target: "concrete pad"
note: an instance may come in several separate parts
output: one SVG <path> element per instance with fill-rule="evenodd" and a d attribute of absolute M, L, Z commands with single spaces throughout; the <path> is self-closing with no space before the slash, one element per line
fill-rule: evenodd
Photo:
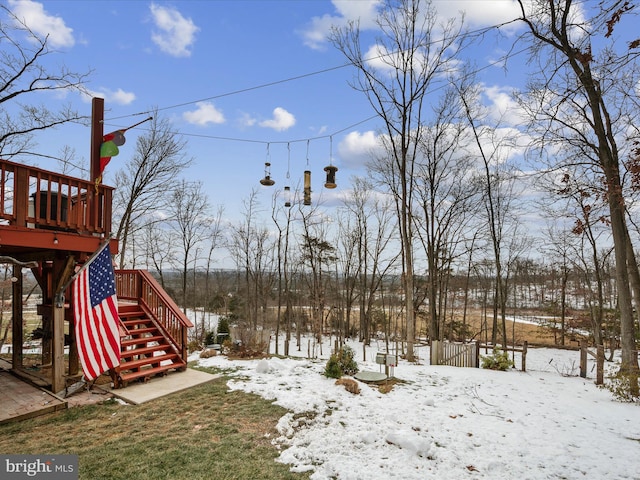
<path fill-rule="evenodd" d="M 221 376 L 188 368 L 182 372 L 171 372 L 163 377 L 156 377 L 152 378 L 146 383 L 129 384 L 126 388 L 118 389 L 108 388 L 108 391 L 115 396 L 131 404 L 140 404 L 214 380 Z"/>
<path fill-rule="evenodd" d="M 355 378 L 366 383 L 378 383 L 387 380 L 388 376 L 383 373 L 376 372 L 372 371 L 360 371 L 354 375 L 354 379 Z"/>

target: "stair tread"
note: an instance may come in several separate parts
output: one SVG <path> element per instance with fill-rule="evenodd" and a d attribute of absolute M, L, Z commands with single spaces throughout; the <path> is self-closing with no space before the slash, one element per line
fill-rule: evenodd
<path fill-rule="evenodd" d="M 150 342 L 160 342 L 165 340 L 164 336 L 158 335 L 154 336 L 150 336 L 127 339 L 129 338 L 121 339 L 121 347 L 136 345 L 141 345 L 146 344 Z M 164 341 L 163 344 L 167 344 Z"/>
<path fill-rule="evenodd" d="M 169 360 L 174 360 L 179 359 L 181 364 L 183 363 L 179 355 L 174 353 L 167 354 L 149 357 L 131 361 L 122 362 L 119 367 L 119 371 L 125 371 L 131 369 L 144 367 L 144 366 Z M 173 362 L 172 365 L 176 363 L 177 362 Z"/>
<path fill-rule="evenodd" d="M 141 312 L 122 312 L 118 311 L 118 315 L 123 319 L 128 319 L 126 320 L 134 319 L 132 320 L 139 319 L 148 319 L 145 312 L 139 311 Z"/>
<path fill-rule="evenodd" d="M 160 344 L 155 346 L 136 348 L 128 349 L 121 351 L 121 358 L 126 358 L 131 356 L 140 355 L 144 355 L 158 351 L 162 351 L 163 350 L 167 351 L 171 351 L 170 345 L 166 344 Z"/>
<path fill-rule="evenodd" d="M 130 325 L 143 324 L 149 324 L 153 323 L 152 320 L 147 317 L 144 317 L 144 318 L 121 320 L 124 324 Z"/>
<path fill-rule="evenodd" d="M 147 333 L 151 333 L 156 332 L 158 331 L 157 327 L 144 327 L 140 328 L 128 328 L 128 331 L 129 335 L 133 335 Z"/>
<path fill-rule="evenodd" d="M 141 308 L 140 304 L 134 301 L 123 301 L 118 304 L 118 312 L 121 328 L 121 355 L 120 364 L 116 369 L 124 387 L 131 380 L 142 379 L 146 380 L 152 376 L 164 374 L 171 370 L 183 370 L 188 366 L 178 351 L 179 347 L 173 346 L 173 340 L 165 336 L 151 317 Z"/>

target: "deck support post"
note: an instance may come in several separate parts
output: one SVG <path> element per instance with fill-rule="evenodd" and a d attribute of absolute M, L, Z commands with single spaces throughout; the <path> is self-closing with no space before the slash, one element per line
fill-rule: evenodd
<path fill-rule="evenodd" d="M 22 268 L 17 265 L 13 265 L 13 276 L 18 280 L 12 283 L 12 369 L 23 368 L 23 310 L 22 301 L 23 289 Z"/>
<path fill-rule="evenodd" d="M 51 388 L 52 392 L 57 394 L 64 391 L 66 387 L 64 353 L 64 328 L 65 312 L 64 305 L 59 305 L 54 301 L 53 310 L 52 355 L 52 365 L 51 378 L 52 386 Z"/>

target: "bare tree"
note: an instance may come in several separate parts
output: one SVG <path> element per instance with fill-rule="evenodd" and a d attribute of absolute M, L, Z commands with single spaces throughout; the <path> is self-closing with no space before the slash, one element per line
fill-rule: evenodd
<path fill-rule="evenodd" d="M 580 4 L 574 5 L 573 0 L 537 0 L 531 4 L 518 0 L 521 9 L 522 19 L 527 28 L 526 39 L 532 41 L 534 58 L 541 61 L 536 81 L 530 81 L 528 101 L 522 103 L 531 115 L 532 123 L 542 127 L 542 139 L 546 145 L 554 143 L 562 148 L 576 147 L 584 160 L 593 162 L 603 176 L 615 255 L 616 280 L 620 315 L 622 358 L 620 372 L 629 378 L 631 395 L 639 396 L 638 377 L 639 371 L 629 274 L 636 259 L 629 258 L 632 252 L 627 224 L 621 158 L 625 145 L 629 151 L 629 140 L 619 145 L 620 138 L 629 138 L 628 125 L 637 125 L 637 109 L 627 92 L 619 91 L 620 85 L 629 85 L 625 78 L 634 77 L 636 85 L 639 77 L 637 66 L 637 38 L 628 39 L 630 48 L 616 49 L 613 33 L 617 23 L 632 7 L 628 2 L 606 1 L 598 3 L 599 12 L 588 19 Z M 624 130 L 625 136 L 618 136 Z"/>
<path fill-rule="evenodd" d="M 188 182 L 184 180 L 174 189 L 169 209 L 172 229 L 175 233 L 178 245 L 175 249 L 179 251 L 179 257 L 182 281 L 182 306 L 186 311 L 187 305 L 187 280 L 190 265 L 195 270 L 198 262 L 197 249 L 201 242 L 205 239 L 209 205 L 206 194 L 202 190 L 202 184 L 198 182 Z"/>
<path fill-rule="evenodd" d="M 156 214 L 167 207 L 172 198 L 174 187 L 178 186 L 179 176 L 193 161 L 186 156 L 186 142 L 180 139 L 171 126 L 167 119 L 159 119 L 156 112 L 146 133 L 137 138 L 136 150 L 130 162 L 122 169 L 116 173 L 117 188 L 114 195 L 114 213 L 119 218 L 116 236 L 120 241 L 119 256 L 120 269 L 125 267 L 128 255 L 133 247 L 131 240 L 138 230 L 145 228 L 145 224 L 162 221 Z"/>
<path fill-rule="evenodd" d="M 394 233 L 396 229 L 392 201 L 388 195 L 380 195 L 374 191 L 372 181 L 356 177 L 353 181 L 354 189 L 344 202 L 348 217 L 340 221 L 340 242 L 343 247 L 342 258 L 346 260 L 343 264 L 351 267 L 343 268 L 345 279 L 345 291 L 355 290 L 356 296 L 360 301 L 360 339 L 369 345 L 374 321 L 373 314 L 374 300 L 379 297 L 383 279 L 399 257 L 399 251 L 392 252 L 389 243 L 396 239 Z M 347 309 L 347 328 L 349 323 L 350 300 Z M 355 258 L 350 257 L 349 253 L 355 254 Z M 351 276 L 345 273 L 352 270 Z"/>
<path fill-rule="evenodd" d="M 260 210 L 257 191 L 253 189 L 249 196 L 244 202 L 244 220 L 231 227 L 231 236 L 228 247 L 235 260 L 238 270 L 243 273 L 244 282 L 245 319 L 253 332 L 257 330 L 261 307 L 264 319 L 265 307 L 265 297 L 270 289 L 270 285 L 275 279 L 270 270 L 273 265 L 273 256 L 277 256 L 277 249 L 272 248 L 270 241 L 270 232 L 263 226 L 257 225 L 257 216 Z M 250 332 L 249 327 L 245 331 Z"/>
<path fill-rule="evenodd" d="M 0 12 L 7 13 L 8 21 L 0 20 L 0 42 L 2 49 L 0 56 L 0 157 L 7 159 L 19 156 L 44 156 L 33 151 L 35 135 L 40 131 L 54 128 L 69 122 L 86 121 L 89 117 L 81 115 L 69 106 L 63 106 L 57 111 L 52 110 L 44 100 L 38 105 L 34 104 L 44 93 L 55 93 L 73 91 L 81 93 L 85 91 L 84 86 L 91 72 L 76 73 L 63 66 L 58 68 L 52 67 L 49 61 L 50 55 L 54 52 L 49 48 L 48 37 L 42 38 L 32 31 L 24 21 L 13 14 L 7 6 L 0 4 Z"/>
<path fill-rule="evenodd" d="M 338 223 L 337 246 L 336 252 L 337 256 L 336 268 L 340 270 L 340 278 L 336 278 L 337 288 L 340 292 L 340 305 L 338 335 L 338 340 L 341 346 L 344 339 L 350 337 L 353 329 L 351 319 L 361 289 L 358 289 L 359 279 L 363 277 L 363 271 L 366 255 L 364 248 L 366 227 L 361 225 L 363 219 L 362 215 L 358 215 L 358 210 L 351 212 L 348 206 L 348 200 L 344 200 L 347 208 L 339 210 L 337 215 Z M 357 189 L 354 184 L 353 202 L 356 209 L 358 205 L 357 199 Z M 361 322 L 360 328 L 361 340 L 366 332 Z M 365 317 L 364 311 L 361 310 L 360 315 L 361 319 Z M 351 194 L 347 198 L 351 201 Z"/>
<path fill-rule="evenodd" d="M 474 181 L 475 159 L 466 152 L 466 144 L 469 140 L 466 126 L 464 105 L 454 86 L 446 89 L 439 101 L 433 104 L 433 120 L 423 127 L 414 183 L 418 215 L 414 216 L 417 236 L 423 247 L 426 256 L 428 268 L 427 291 L 429 307 L 429 335 L 431 339 L 442 340 L 444 332 L 442 327 L 445 317 L 444 307 L 447 296 L 446 289 L 454 260 L 463 252 L 459 249 L 471 220 L 478 212 L 478 182 Z"/>
<path fill-rule="evenodd" d="M 301 260 L 304 265 L 309 268 L 308 273 L 305 277 L 309 288 L 309 295 L 312 323 L 312 330 L 316 342 L 321 345 L 322 336 L 325 324 L 324 320 L 325 308 L 327 304 L 327 290 L 330 279 L 329 268 L 337 260 L 335 246 L 330 243 L 327 238 L 326 223 L 320 220 L 316 214 L 318 210 L 304 211 L 301 207 L 303 231 L 300 241 Z"/>
<path fill-rule="evenodd" d="M 517 222 L 513 222 L 512 204 L 515 197 L 515 184 L 516 176 L 514 168 L 506 162 L 506 157 L 511 149 L 511 139 L 501 133 L 497 125 L 485 125 L 485 115 L 479 105 L 477 87 L 462 86 L 458 89 L 475 145 L 475 151 L 480 160 L 478 168 L 479 174 L 475 179 L 481 191 L 481 199 L 484 210 L 495 270 L 494 284 L 492 342 L 496 346 L 498 333 L 502 333 L 502 345 L 507 346 L 506 315 L 506 306 L 508 295 L 508 263 L 507 259 L 508 249 L 508 237 L 516 235 Z M 499 317 L 501 321 L 499 326 L 498 321 Z"/>
<path fill-rule="evenodd" d="M 377 41 L 375 57 L 367 57 L 367 53 L 362 49 L 360 29 L 357 23 L 350 23 L 347 27 L 333 30 L 331 37 L 332 42 L 356 68 L 359 75 L 354 88 L 364 93 L 377 114 L 383 119 L 386 132 L 388 162 L 384 169 L 391 174 L 391 188 L 396 200 L 403 257 L 403 288 L 407 305 L 406 312 L 407 359 L 414 361 L 415 313 L 413 307 L 414 277 L 413 229 L 412 225 L 414 164 L 417 156 L 418 140 L 421 136 L 423 104 L 427 96 L 427 89 L 438 75 L 446 70 L 453 61 L 453 53 L 460 48 L 459 28 L 453 20 L 443 26 L 437 25 L 438 17 L 429 3 L 419 0 L 402 0 L 395 2 L 390 0 L 385 2 L 377 21 L 381 34 Z"/>
<path fill-rule="evenodd" d="M 215 251 L 221 247 L 224 241 L 222 222 L 222 217 L 224 210 L 223 206 L 219 206 L 214 216 L 204 221 L 209 224 L 206 225 L 205 242 L 209 242 L 208 249 L 208 253 L 206 258 L 205 271 L 204 299 L 202 303 L 202 312 L 201 331 L 203 336 L 207 334 L 204 324 L 205 315 L 210 311 L 209 299 L 214 298 L 214 293 L 211 288 L 211 279 L 214 262 L 213 256 Z"/>
<path fill-rule="evenodd" d="M 285 332 L 284 355 L 289 355 L 289 349 L 291 338 L 292 316 L 292 302 L 291 281 L 292 277 L 291 264 L 291 248 L 292 244 L 291 239 L 293 216 L 294 211 L 291 207 L 290 199 L 284 199 L 290 202 L 283 207 L 279 207 L 277 203 L 281 201 L 280 195 L 274 193 L 272 200 L 272 220 L 278 232 L 276 244 L 277 248 L 276 258 L 277 272 L 277 299 L 276 340 L 275 350 L 276 356 L 279 352 L 279 340 L 283 302 L 284 304 L 284 321 Z M 283 221 L 280 217 L 284 217 Z"/>
<path fill-rule="evenodd" d="M 141 254 L 148 269 L 155 271 L 159 278 L 162 287 L 166 290 L 166 285 L 164 273 L 165 269 L 175 263 L 175 253 L 172 247 L 175 242 L 174 236 L 174 232 L 167 228 L 165 224 L 159 222 L 155 223 L 146 223 L 144 227 L 138 231 L 138 241 L 142 246 L 142 250 Z"/>

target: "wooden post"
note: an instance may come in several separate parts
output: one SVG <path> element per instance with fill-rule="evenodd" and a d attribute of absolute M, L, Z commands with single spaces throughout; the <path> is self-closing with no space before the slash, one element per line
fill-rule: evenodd
<path fill-rule="evenodd" d="M 22 271 L 21 266 L 13 265 L 13 276 L 18 280 L 12 284 L 12 369 L 23 368 L 23 308 L 22 304 L 23 286 Z"/>
<path fill-rule="evenodd" d="M 596 384 L 601 386 L 604 382 L 604 345 L 598 345 L 597 350 L 596 357 L 597 365 Z"/>
<path fill-rule="evenodd" d="M 60 306 L 54 303 L 53 308 L 53 322 L 52 355 L 51 390 L 55 394 L 63 393 L 66 386 L 64 371 L 65 367 L 64 358 L 64 305 Z"/>
<path fill-rule="evenodd" d="M 92 102 L 91 144 L 90 159 L 90 180 L 94 184 L 100 176 L 100 148 L 102 144 L 104 133 L 104 99 L 93 97 Z M 99 205 L 97 191 L 97 185 L 96 188 L 89 188 L 87 192 L 87 198 L 86 198 L 88 213 L 88 222 L 91 228 L 95 228 L 99 223 Z"/>
<path fill-rule="evenodd" d="M 528 342 L 526 341 L 523 342 L 522 353 L 522 371 L 525 372 L 526 372 L 526 358 L 528 347 Z"/>
<path fill-rule="evenodd" d="M 73 315 L 73 308 L 65 309 L 65 315 L 67 323 L 69 326 L 69 334 L 70 342 L 69 349 L 68 370 L 69 375 L 76 375 L 80 372 L 80 367 L 76 336 L 75 321 Z"/>
<path fill-rule="evenodd" d="M 16 178 L 14 183 L 15 187 L 14 196 L 14 204 L 15 210 L 14 212 L 16 220 L 16 226 L 22 227 L 26 227 L 28 222 L 27 221 L 29 201 L 29 181 L 27 169 L 19 168 L 15 174 Z M 34 217 L 39 218 L 39 213 L 34 210 Z"/>
<path fill-rule="evenodd" d="M 182 358 L 185 363 L 188 363 L 188 332 L 186 327 L 182 326 L 181 330 L 182 352 Z"/>
<path fill-rule="evenodd" d="M 583 339 L 580 343 L 580 377 L 585 378 L 587 377 L 587 342 Z"/>
<path fill-rule="evenodd" d="M 104 98 L 93 97 L 92 102 L 92 110 L 90 163 L 90 180 L 94 183 L 100 175 L 100 148 L 103 141 L 104 133 Z"/>
<path fill-rule="evenodd" d="M 437 365 L 437 349 L 438 343 L 435 339 L 431 341 L 430 352 L 430 364 L 433 365 Z"/>

